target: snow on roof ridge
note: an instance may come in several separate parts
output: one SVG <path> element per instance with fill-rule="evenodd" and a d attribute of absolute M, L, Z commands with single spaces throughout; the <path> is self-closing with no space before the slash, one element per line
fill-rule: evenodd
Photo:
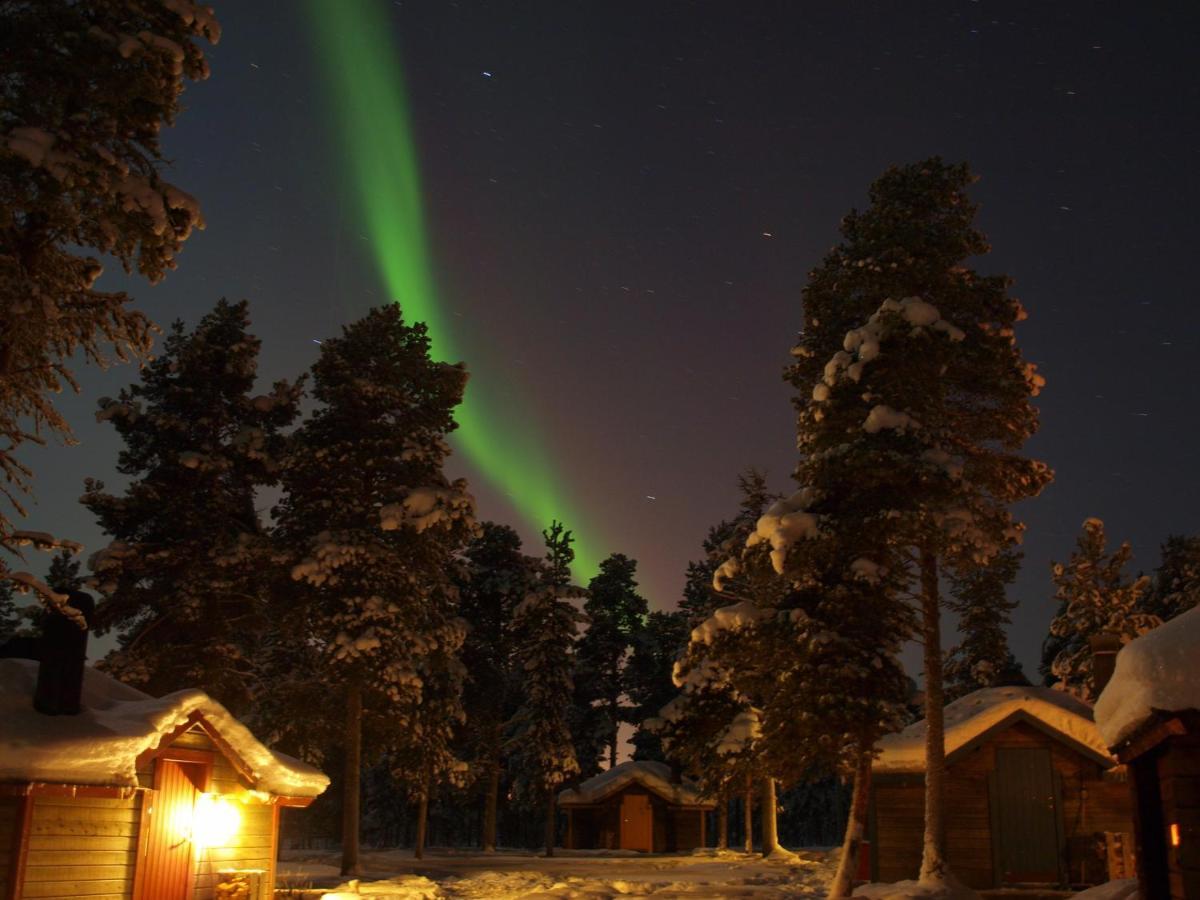
<path fill-rule="evenodd" d="M 1196 607 L 1138 637 L 1123 647 L 1117 655 L 1114 674 L 1097 701 L 1095 713 L 1100 732 L 1109 747 L 1118 745 L 1136 731 L 1155 711 L 1174 712 L 1190 709 L 1200 709 L 1200 655 L 1195 651 L 1200 644 L 1200 607 Z"/>
<path fill-rule="evenodd" d="M 697 787 L 690 782 L 678 783 L 671 782 L 671 767 L 658 761 L 632 760 L 621 763 L 582 782 L 578 787 L 560 792 L 558 802 L 566 805 L 597 802 L 635 782 L 675 803 L 686 804 L 706 804 Z"/>
<path fill-rule="evenodd" d="M 948 756 L 1017 712 L 1023 712 L 1071 741 L 1084 745 L 1102 757 L 1112 758 L 1092 719 L 1090 707 L 1082 701 L 1062 691 L 1040 686 L 1003 686 L 978 690 L 945 706 L 945 751 Z M 881 751 L 873 766 L 876 772 L 908 772 L 923 771 L 925 766 L 925 720 L 922 719 L 899 732 L 885 736 L 877 745 Z"/>
<path fill-rule="evenodd" d="M 74 716 L 46 716 L 35 711 L 31 703 L 39 664 L 30 660 L 0 659 L 0 776 L 1 781 L 138 786 L 136 767 L 138 755 L 158 747 L 162 739 L 186 723 L 193 714 L 200 714 L 252 773 L 256 789 L 285 796 L 316 797 L 328 786 L 329 778 L 312 766 L 266 747 L 220 703 L 198 689 L 186 689 L 156 699 L 91 667 L 85 667 L 81 713 Z"/>

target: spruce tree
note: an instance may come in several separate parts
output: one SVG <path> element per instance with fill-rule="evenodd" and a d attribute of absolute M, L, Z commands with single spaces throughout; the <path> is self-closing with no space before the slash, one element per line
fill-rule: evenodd
<path fill-rule="evenodd" d="M 648 612 L 647 601 L 637 593 L 636 562 L 621 554 L 613 554 L 600 563 L 599 573 L 590 581 L 584 608 L 589 624 L 576 649 L 577 669 L 576 681 L 587 688 L 581 699 L 590 706 L 598 706 L 601 713 L 603 747 L 607 749 L 609 768 L 616 765 L 620 724 L 631 720 L 629 707 L 621 703 L 626 687 L 625 674 L 629 652 Z"/>
<path fill-rule="evenodd" d="M 0 581 L 0 643 L 17 635 L 23 620 L 15 600 L 14 591 L 11 584 L 6 581 Z"/>
<path fill-rule="evenodd" d="M 508 526 L 484 522 L 481 534 L 469 544 L 464 554 L 463 576 L 459 584 L 459 614 L 469 625 L 461 656 L 467 673 L 463 699 L 466 716 L 468 753 L 483 786 L 484 802 L 481 842 L 485 852 L 495 852 L 497 837 L 497 811 L 502 776 L 508 754 L 505 739 L 505 726 L 515 713 L 520 699 L 522 673 L 517 653 L 516 607 L 535 588 L 539 561 L 521 553 L 521 538 Z"/>
<path fill-rule="evenodd" d="M 625 673 L 625 691 L 632 706 L 631 720 L 637 725 L 630 742 L 634 745 L 633 759 L 665 761 L 660 735 L 645 727 L 646 720 L 656 717 L 659 710 L 678 694 L 671 677 L 675 661 L 687 645 L 688 631 L 686 615 L 681 611 L 655 611 L 648 614 L 643 624 L 633 636 L 633 647 Z"/>
<path fill-rule="evenodd" d="M 117 399 L 101 398 L 97 420 L 111 423 L 124 441 L 117 470 L 131 480 L 122 494 L 106 493 L 103 482 L 89 478 L 82 501 L 112 540 L 89 561 L 102 598 L 96 609 L 97 633 L 118 630 L 118 647 L 105 658 L 102 666 L 120 679 L 157 695 L 189 687 L 201 687 L 239 714 L 249 707 L 257 643 L 265 622 L 265 561 L 269 555 L 268 536 L 256 509 L 256 491 L 276 483 L 284 449 L 282 431 L 296 416 L 299 387 L 280 381 L 267 394 L 254 394 L 260 340 L 249 333 L 248 304 L 221 301 L 190 332 L 177 320 L 159 356 L 143 369 L 141 381 L 121 391 Z"/>
<path fill-rule="evenodd" d="M 1052 563 L 1052 571 L 1060 612 L 1051 623 L 1050 633 L 1062 641 L 1062 645 L 1053 660 L 1051 670 L 1064 689 L 1090 703 L 1094 703 L 1096 696 L 1093 683 L 1093 657 L 1089 639 L 1104 633 L 1119 636 L 1122 645 L 1160 624 L 1162 620 L 1143 609 L 1143 599 L 1150 586 L 1150 577 L 1143 576 L 1130 580 L 1124 572 L 1132 557 L 1131 545 L 1125 541 L 1111 554 L 1107 554 L 1104 522 L 1097 518 L 1087 518 L 1077 542 L 1077 547 L 1066 564 Z"/>
<path fill-rule="evenodd" d="M 84 579 L 81 575 L 81 564 L 78 558 L 68 550 L 62 549 L 53 558 L 46 577 L 46 582 L 54 591 L 65 594 L 81 589 L 84 585 Z"/>
<path fill-rule="evenodd" d="M 185 81 L 206 79 L 209 70 L 199 41 L 216 42 L 221 31 L 209 8 L 188 0 L 146 4 L 135 0 L 10 0 L 0 10 L 0 58 L 5 62 L 0 84 L 0 334 L 0 550 L 13 552 L 23 543 L 9 516 L 25 516 L 22 494 L 30 492 L 33 470 L 15 455 L 25 443 L 42 444 L 48 435 L 70 441 L 70 427 L 50 399 L 64 388 L 79 389 L 68 363 L 74 358 L 104 365 L 109 354 L 122 361 L 148 353 L 154 328 L 144 315 L 131 309 L 126 292 L 96 290 L 102 254 L 156 282 L 163 277 L 193 229 L 204 226 L 196 200 L 163 178 L 162 127 L 174 123 Z M 35 578 L 22 578 L 20 583 L 54 606 L 66 603 Z M 0 581 L 10 574 L 9 562 L 0 555 Z"/>
<path fill-rule="evenodd" d="M 986 566 L 950 574 L 950 598 L 946 605 L 959 616 L 960 643 L 947 653 L 945 665 L 945 696 L 948 703 L 977 689 L 997 686 L 1002 680 L 1012 677 L 1015 662 L 1007 641 L 1006 627 L 1011 621 L 1010 615 L 1017 603 L 1007 597 L 1007 590 L 1018 573 L 1022 554 L 1010 548 L 1001 552 Z"/>
<path fill-rule="evenodd" d="M 787 377 L 797 389 L 798 442 L 803 458 L 796 477 L 803 488 L 760 527 L 759 539 L 770 544 L 774 567 L 792 576 L 791 550 L 807 540 L 856 543 L 869 549 L 864 556 L 849 557 L 852 575 L 861 579 L 902 572 L 901 586 L 917 596 L 924 657 L 927 734 L 926 817 L 921 881 L 935 886 L 952 882 L 945 859 L 943 697 L 940 578 L 946 570 L 964 571 L 980 566 L 1020 538 L 1021 526 L 1011 519 L 1010 505 L 1038 493 L 1051 477 L 1046 465 L 1020 456 L 1021 445 L 1036 429 L 1037 413 L 1030 401 L 1044 383 L 1032 364 L 1023 361 L 1014 338 L 1014 325 L 1026 316 L 1019 302 L 1008 294 L 1009 278 L 977 274 L 966 263 L 990 249 L 973 222 L 976 209 L 965 194 L 973 179 L 967 167 L 934 159 L 890 169 L 871 186 L 868 209 L 851 212 L 841 223 L 843 239 L 810 274 L 804 293 L 804 325 Z"/>
<path fill-rule="evenodd" d="M 1161 561 L 1153 576 L 1152 585 L 1145 599 L 1144 609 L 1165 622 L 1200 604 L 1200 536 L 1170 535 L 1161 547 Z"/>
<path fill-rule="evenodd" d="M 341 336 L 324 341 L 312 371 L 313 395 L 319 406 L 292 436 L 282 476 L 283 496 L 275 511 L 279 552 L 292 561 L 293 592 L 281 595 L 273 619 L 286 635 L 317 648 L 321 674 L 344 714 L 343 875 L 358 872 L 360 778 L 366 720 L 369 755 L 388 750 L 424 760 L 408 774 L 425 785 L 448 767 L 441 732 L 431 735 L 431 703 L 449 723 L 459 717 L 450 670 L 464 637 L 454 584 L 456 554 L 477 531 L 473 500 L 462 480 L 451 482 L 442 471 L 449 449 L 444 439 L 456 426 L 452 411 L 461 402 L 466 381 L 464 367 L 432 361 L 425 325 L 404 323 L 399 307 L 390 303 L 344 328 Z"/>
<path fill-rule="evenodd" d="M 583 590 L 571 584 L 570 566 L 574 558 L 572 533 L 555 520 L 543 534 L 548 550 L 536 585 L 515 609 L 515 623 L 518 635 L 518 656 L 524 673 L 523 702 L 512 720 L 513 761 L 518 788 L 531 800 L 542 800 L 546 809 L 544 844 L 546 856 L 553 856 L 557 817 L 556 794 L 561 785 L 580 772 L 566 710 L 574 693 L 573 676 L 577 626 L 586 619 L 570 601 L 585 595 Z"/>

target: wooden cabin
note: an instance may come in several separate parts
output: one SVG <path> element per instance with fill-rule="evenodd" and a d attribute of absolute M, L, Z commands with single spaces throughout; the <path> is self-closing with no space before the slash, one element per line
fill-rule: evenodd
<path fill-rule="evenodd" d="M 716 804 L 702 798 L 694 784 L 673 778 L 671 766 L 653 761 L 629 761 L 617 766 L 559 794 L 558 804 L 567 814 L 567 831 L 565 845 L 566 849 L 620 849 L 659 853 L 689 851 L 706 845 L 705 816 Z"/>
<path fill-rule="evenodd" d="M 77 714 L 48 715 L 33 708 L 39 663 L 24 659 L 0 659 L 0 898 L 131 898 L 135 900 L 201 900 L 227 896 L 266 900 L 272 897 L 281 806 L 307 806 L 329 784 L 326 776 L 306 764 L 268 749 L 220 705 L 198 689 L 153 698 L 90 668 L 84 669 Z"/>
<path fill-rule="evenodd" d="M 1129 768 L 1136 841 L 1136 865 L 1141 897 L 1145 900 L 1200 900 L 1200 608 L 1195 608 L 1127 644 L 1116 657 L 1116 671 L 1096 703 L 1096 718 L 1102 734 L 1115 756 Z"/>
<path fill-rule="evenodd" d="M 1090 707 L 1067 694 L 1044 687 L 1010 686 L 978 690 L 945 707 L 946 795 L 946 834 L 948 863 L 958 878 L 976 890 L 1019 885 L 1092 884 L 1108 881 L 1104 852 L 1106 833 L 1131 831 L 1131 811 L 1124 771 L 1108 751 L 1094 723 Z M 917 878 L 921 863 L 924 821 L 925 721 L 882 739 L 873 769 L 868 825 L 871 881 L 893 882 Z"/>

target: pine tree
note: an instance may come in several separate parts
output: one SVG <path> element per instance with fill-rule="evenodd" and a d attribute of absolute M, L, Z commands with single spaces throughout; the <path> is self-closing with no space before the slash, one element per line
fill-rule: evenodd
<path fill-rule="evenodd" d="M 1200 536 L 1170 535 L 1161 547 L 1161 561 L 1153 576 L 1152 585 L 1145 599 L 1144 607 L 1146 611 L 1166 621 L 1200 604 Z"/>
<path fill-rule="evenodd" d="M 73 357 L 104 365 L 109 353 L 122 361 L 148 353 L 153 327 L 143 314 L 130 309 L 127 293 L 99 291 L 93 286 L 103 267 L 88 251 L 112 256 L 128 273 L 135 269 L 154 283 L 162 278 L 194 227 L 203 226 L 197 201 L 162 177 L 161 128 L 175 121 L 185 80 L 206 79 L 209 70 L 198 40 L 217 41 L 220 29 L 210 9 L 187 0 L 150 4 L 126 0 L 11 0 L 0 11 L 0 51 L 5 73 L 0 85 L 0 257 L 0 499 L 24 517 L 22 495 L 31 489 L 32 470 L 14 455 L 26 442 L 43 443 L 47 435 L 70 440 L 70 427 L 49 399 L 65 386 L 79 390 L 67 363 Z M 13 530 L 8 509 L 0 508 L 0 549 L 12 552 L 25 541 Z M 19 581 L 54 606 L 66 601 L 31 576 Z M 9 564 L 0 557 L 0 580 L 10 575 Z"/>
<path fill-rule="evenodd" d="M 645 727 L 646 720 L 656 717 L 659 710 L 678 694 L 671 677 L 675 661 L 686 646 L 688 637 L 687 616 L 681 611 L 655 611 L 649 613 L 644 623 L 633 636 L 633 647 L 625 673 L 625 691 L 633 707 L 631 718 L 637 727 L 630 741 L 634 747 L 633 759 L 665 761 L 660 735 Z"/>
<path fill-rule="evenodd" d="M 497 810 L 502 774 L 506 758 L 505 726 L 515 713 L 519 701 L 522 675 L 517 654 L 516 607 L 535 587 L 539 561 L 522 554 L 520 536 L 508 526 L 485 522 L 480 535 L 465 550 L 464 576 L 459 583 L 459 613 L 469 625 L 461 656 L 467 672 L 463 701 L 467 719 L 467 748 L 484 788 L 484 811 L 481 844 L 486 853 L 495 851 L 497 835 Z"/>
<path fill-rule="evenodd" d="M 984 564 L 1020 537 L 1022 527 L 1012 521 L 1010 505 L 1038 493 L 1051 477 L 1045 465 L 1019 456 L 1020 446 L 1036 429 L 1037 413 L 1030 401 L 1044 383 L 1033 366 L 1022 359 L 1014 339 L 1014 325 L 1025 317 L 1004 276 L 982 276 L 965 264 L 990 249 L 973 224 L 975 208 L 965 194 L 973 178 L 965 165 L 947 165 L 937 158 L 889 170 L 871 186 L 869 208 L 851 212 L 841 223 L 843 239 L 810 274 L 804 293 L 804 327 L 787 377 L 797 389 L 798 444 L 804 458 L 795 476 L 804 489 L 778 508 L 772 522 L 760 523 L 759 540 L 769 543 L 776 570 L 794 575 L 788 554 L 800 543 L 825 540 L 868 548 L 865 556 L 847 556 L 853 577 L 869 580 L 887 571 L 918 597 L 924 660 L 927 733 L 926 822 L 921 881 L 936 885 L 950 880 L 944 849 L 944 763 L 940 577 L 946 568 L 963 572 Z"/>
<path fill-rule="evenodd" d="M 269 394 L 253 395 L 260 341 L 249 333 L 248 304 L 221 301 L 189 333 L 181 322 L 174 323 L 161 354 L 144 368 L 141 382 L 121 391 L 118 399 L 101 398 L 97 420 L 111 422 L 124 442 L 117 470 L 132 480 L 122 495 L 106 494 L 103 483 L 89 478 L 82 501 L 112 540 L 89 561 L 102 597 L 96 611 L 97 633 L 118 629 L 120 645 L 103 660 L 106 671 L 157 696 L 188 687 L 202 687 L 237 713 L 248 709 L 253 682 L 253 657 L 264 622 L 264 559 L 269 550 L 265 529 L 255 508 L 256 490 L 276 483 L 284 446 L 281 432 L 296 416 L 299 387 L 278 381 Z"/>
<path fill-rule="evenodd" d="M 452 722 L 457 701 L 446 670 L 465 638 L 454 585 L 456 555 L 477 530 L 473 500 L 462 480 L 450 482 L 442 471 L 449 449 L 444 437 L 456 427 L 452 411 L 461 401 L 466 381 L 464 367 L 433 362 L 424 324 L 405 325 L 398 306 L 387 305 L 344 328 L 341 337 L 325 340 L 313 370 L 313 396 L 321 406 L 294 432 L 282 475 L 283 497 L 275 511 L 277 544 L 290 560 L 294 591 L 280 596 L 273 618 L 286 635 L 319 648 L 320 672 L 344 713 L 343 875 L 358 871 L 360 779 L 365 721 L 368 754 L 389 750 L 425 760 L 406 774 L 423 785 L 451 764 L 443 755 L 443 734 L 430 739 L 430 703 Z"/>
<path fill-rule="evenodd" d="M 537 585 L 515 609 L 515 621 L 519 637 L 518 654 L 525 677 L 523 703 L 513 719 L 512 747 L 517 786 L 529 799 L 539 799 L 546 804 L 545 855 L 553 856 L 556 825 L 556 790 L 580 770 L 566 712 L 574 691 L 572 675 L 574 668 L 573 652 L 578 625 L 586 619 L 569 600 L 586 594 L 570 583 L 570 565 L 574 558 L 572 533 L 556 520 L 543 534 L 548 549 Z"/>
<path fill-rule="evenodd" d="M 581 699 L 590 706 L 598 705 L 602 716 L 603 747 L 607 748 L 609 768 L 617 765 L 619 724 L 631 720 L 630 709 L 621 702 L 625 691 L 627 658 L 648 611 L 647 601 L 637 593 L 636 562 L 621 554 L 613 554 L 600 563 L 599 573 L 590 581 L 584 611 L 590 625 L 576 647 L 577 671 L 576 681 L 587 688 Z"/>
<path fill-rule="evenodd" d="M 1007 598 L 1007 590 L 1018 573 L 1022 554 L 1010 548 L 1001 552 L 986 566 L 950 574 L 951 598 L 946 605 L 959 616 L 959 632 L 963 637 L 961 643 L 947 653 L 945 664 L 945 698 L 949 702 L 981 688 L 997 686 L 1003 679 L 1012 677 L 1015 660 L 1009 648 L 1005 626 L 1011 623 L 1010 613 L 1017 603 Z"/>
<path fill-rule="evenodd" d="M 1066 690 L 1090 703 L 1097 699 L 1093 684 L 1092 654 L 1088 639 L 1103 634 L 1118 635 L 1122 645 L 1160 624 L 1162 620 L 1143 609 L 1143 599 L 1150 586 L 1150 579 L 1146 575 L 1130 581 L 1123 572 L 1133 556 L 1130 545 L 1126 540 L 1109 556 L 1105 551 L 1106 538 L 1103 520 L 1088 517 L 1067 564 L 1052 563 L 1052 573 L 1061 612 L 1051 623 L 1050 632 L 1064 643 L 1052 662 L 1052 672 Z"/>

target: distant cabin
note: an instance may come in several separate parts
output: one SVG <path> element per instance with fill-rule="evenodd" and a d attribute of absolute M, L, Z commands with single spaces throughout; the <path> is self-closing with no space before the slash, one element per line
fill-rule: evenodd
<path fill-rule="evenodd" d="M 186 690 L 155 699 L 91 668 L 84 668 L 80 712 L 49 716 L 32 708 L 39 663 L 23 659 L 0 659 L 0 898 L 131 898 L 135 900 L 205 900 L 224 895 L 266 900 L 272 898 L 281 806 L 307 806 L 329 784 L 326 776 L 306 764 L 268 749 L 219 704 L 199 690 Z M 218 894 L 220 885 L 243 884 L 245 891 Z"/>
<path fill-rule="evenodd" d="M 1019 885 L 1093 884 L 1109 880 L 1104 853 L 1106 832 L 1131 832 L 1131 807 L 1124 771 L 1110 754 L 1094 723 L 1090 707 L 1063 692 L 1044 687 L 1008 686 L 975 691 L 945 707 L 946 795 L 946 835 L 948 863 L 958 878 L 976 890 Z M 922 857 L 925 753 L 925 721 L 882 739 L 873 769 L 868 825 L 871 881 L 894 882 L 918 877 Z"/>
<path fill-rule="evenodd" d="M 689 851 L 706 845 L 705 816 L 716 804 L 702 798 L 694 784 L 674 778 L 670 765 L 651 761 L 629 761 L 617 766 L 559 794 L 558 805 L 567 814 L 567 832 L 565 844 L 566 849 L 620 849 L 653 852 Z"/>
<path fill-rule="evenodd" d="M 1137 872 L 1141 896 L 1150 900 L 1200 900 L 1200 608 L 1194 608 L 1127 644 L 1117 656 L 1115 673 L 1096 703 L 1096 717 L 1101 733 L 1117 758 L 1129 768 L 1135 821 Z"/>

